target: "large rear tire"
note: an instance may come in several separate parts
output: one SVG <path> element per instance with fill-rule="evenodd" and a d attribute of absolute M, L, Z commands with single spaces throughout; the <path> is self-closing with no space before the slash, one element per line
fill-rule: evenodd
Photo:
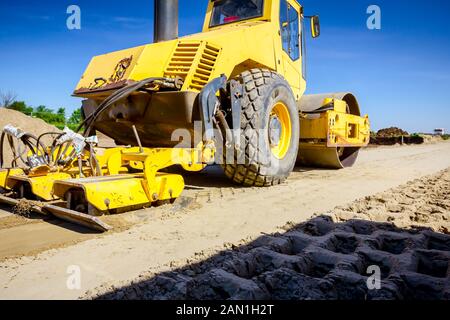
<path fill-rule="evenodd" d="M 244 89 L 244 95 L 242 99 L 242 107 L 239 148 L 231 158 L 226 151 L 222 166 L 227 177 L 239 185 L 250 187 L 255 186 L 259 187 L 276 185 L 285 181 L 291 173 L 295 165 L 299 146 L 299 115 L 294 96 L 289 85 L 283 77 L 272 71 L 261 69 L 252 69 L 241 74 L 240 79 Z"/>

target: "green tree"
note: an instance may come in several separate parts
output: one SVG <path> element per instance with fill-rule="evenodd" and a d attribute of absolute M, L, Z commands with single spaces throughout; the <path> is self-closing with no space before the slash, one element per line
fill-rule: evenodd
<path fill-rule="evenodd" d="M 32 115 L 33 111 L 33 108 L 26 105 L 26 103 L 22 101 L 15 101 L 6 108 L 8 109 L 15 110 L 23 113 L 29 116 Z"/>
<path fill-rule="evenodd" d="M 76 130 L 82 121 L 82 116 L 81 109 L 76 109 L 67 120 L 66 117 L 66 109 L 63 107 L 58 108 L 56 112 L 52 109 L 44 105 L 41 105 L 33 109 L 33 107 L 29 106 L 23 101 L 16 101 L 12 103 L 6 108 L 18 111 L 30 116 L 41 119 L 50 124 L 62 130 L 66 126 L 73 130 Z"/>
<path fill-rule="evenodd" d="M 55 126 L 60 129 L 64 128 L 66 123 L 65 114 L 65 109 L 63 108 L 59 108 L 56 113 L 51 109 L 45 106 L 41 105 L 34 109 L 33 116 L 37 118 L 41 119 L 50 124 Z"/>
<path fill-rule="evenodd" d="M 61 107 L 63 108 L 59 108 L 57 111 L 57 113 L 59 116 L 63 116 L 65 119 L 65 112 L 66 112 L 65 108 Z"/>
<path fill-rule="evenodd" d="M 75 110 L 70 117 L 67 122 L 67 125 L 70 129 L 75 130 L 76 130 L 82 121 L 81 108 L 80 110 L 79 108 Z"/>
<path fill-rule="evenodd" d="M 38 106 L 35 110 L 36 115 L 37 114 L 39 113 L 43 114 L 52 113 L 52 110 L 43 105 Z"/>

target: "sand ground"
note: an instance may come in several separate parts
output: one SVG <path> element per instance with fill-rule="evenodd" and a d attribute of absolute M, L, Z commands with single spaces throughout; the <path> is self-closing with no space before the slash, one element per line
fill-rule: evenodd
<path fill-rule="evenodd" d="M 264 234 L 284 232 L 286 224 L 295 225 L 306 221 L 315 215 L 331 212 L 336 206 L 340 207 L 336 219 L 362 218 L 375 221 L 386 219 L 406 228 L 404 216 L 418 224 L 423 223 L 439 232 L 448 232 L 448 224 L 423 218 L 429 208 L 418 203 L 411 207 L 391 208 L 390 215 L 384 216 L 378 211 L 359 210 L 353 201 L 377 194 L 411 181 L 435 174 L 450 167 L 450 142 L 414 146 L 373 148 L 363 151 L 355 167 L 339 171 L 297 168 L 286 184 L 268 189 L 243 189 L 232 186 L 215 167 L 200 174 L 188 176 L 186 180 L 189 185 L 182 198 L 173 205 L 147 209 L 105 219 L 115 227 L 115 232 L 101 235 L 54 221 L 45 222 L 38 219 L 26 219 L 13 216 L 7 211 L 0 211 L 0 298 L 7 299 L 23 298 L 32 299 L 71 299 L 107 293 L 114 286 L 120 286 L 142 277 L 172 270 L 203 260 L 233 246 L 249 243 Z M 78 266 L 81 271 L 81 290 L 71 290 L 67 288 L 68 270 L 69 266 Z M 443 177 L 431 177 L 419 190 L 426 191 L 434 181 L 440 181 Z M 397 201 L 391 205 L 408 206 Z M 427 197 L 432 198 L 436 192 L 430 192 Z M 436 198 L 434 206 L 438 206 L 440 200 Z"/>

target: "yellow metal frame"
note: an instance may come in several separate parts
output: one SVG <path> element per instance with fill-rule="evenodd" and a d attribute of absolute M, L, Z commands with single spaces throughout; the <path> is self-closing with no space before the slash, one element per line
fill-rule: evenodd
<path fill-rule="evenodd" d="M 370 138 L 370 126 L 368 117 L 363 117 L 331 111 L 326 114 L 327 121 L 329 124 L 327 147 L 364 147 L 368 145 Z"/>
<path fill-rule="evenodd" d="M 79 168 L 75 165 L 66 169 L 52 172 L 49 167 L 41 167 L 33 169 L 26 173 L 21 169 L 0 169 L 0 186 L 5 190 L 17 189 L 21 184 L 29 184 L 31 192 L 41 200 L 50 201 L 64 198 L 67 191 L 73 188 L 79 188 L 84 190 L 88 203 L 100 211 L 104 211 L 145 204 L 161 200 L 168 200 L 178 198 L 184 188 L 184 180 L 180 175 L 160 173 L 158 171 L 176 164 L 182 165 L 185 170 L 194 171 L 201 171 L 206 165 L 215 159 L 214 146 L 205 147 L 201 144 L 196 148 L 189 149 L 175 148 L 157 148 L 153 149 L 145 148 L 115 148 L 103 150 L 98 150 L 97 158 L 102 169 L 103 176 L 92 176 L 91 168 L 83 167 L 83 174 L 88 177 L 80 177 Z M 127 165 L 141 173 L 128 173 Z"/>
<path fill-rule="evenodd" d="M 7 169 L 0 169 L 0 187 L 8 191 L 18 189 L 20 185 L 27 184 L 31 187 L 31 192 L 41 200 L 48 201 L 57 200 L 58 198 L 53 193 L 53 185 L 55 181 L 80 177 L 80 172 L 78 167 L 73 164 L 65 168 L 56 167 L 53 169 L 48 166 L 40 166 L 32 169 L 26 172 L 21 168 Z M 107 160 L 114 152 L 112 149 L 105 151 L 97 157 L 101 167 L 105 167 Z M 91 169 L 86 167 L 82 167 L 83 175 L 88 176 L 92 175 Z M 65 154 L 69 154 L 72 150 L 70 147 Z M 54 152 L 55 156 L 59 151 L 58 147 Z M 88 158 L 90 154 L 85 154 L 84 159 Z M 107 174 L 106 170 L 104 173 Z"/>
<path fill-rule="evenodd" d="M 153 149 L 147 148 L 116 148 L 114 153 L 108 158 L 107 165 L 108 176 L 55 181 L 53 185 L 53 192 L 59 198 L 64 199 L 69 191 L 73 189 L 80 189 L 84 192 L 87 202 L 98 211 L 103 212 L 119 209 L 148 205 L 154 202 L 175 199 L 179 197 L 184 189 L 184 180 L 182 176 L 174 174 L 161 173 L 160 170 L 174 165 L 180 164 L 194 170 L 200 170 L 204 167 L 204 163 L 212 162 L 215 153 L 209 148 L 195 148 L 191 149 L 175 148 L 157 148 Z M 120 174 L 120 168 L 131 162 L 136 167 L 142 167 L 142 173 L 134 173 Z"/>
<path fill-rule="evenodd" d="M 57 172 L 58 173 L 49 173 L 45 175 L 32 177 L 24 174 L 18 175 L 14 175 L 10 176 L 7 180 L 7 186 L 9 190 L 12 190 L 19 185 L 25 183 L 31 186 L 31 192 L 42 200 L 49 201 L 55 200 L 58 198 L 53 195 L 53 183 L 58 180 L 67 179 L 73 178 L 70 174 L 62 172 L 61 173 Z"/>
<path fill-rule="evenodd" d="M 23 175 L 24 173 L 23 169 L 19 168 L 13 168 L 11 169 L 0 169 L 0 188 L 7 191 L 12 190 L 8 187 L 7 182 L 9 177 L 19 175 Z"/>

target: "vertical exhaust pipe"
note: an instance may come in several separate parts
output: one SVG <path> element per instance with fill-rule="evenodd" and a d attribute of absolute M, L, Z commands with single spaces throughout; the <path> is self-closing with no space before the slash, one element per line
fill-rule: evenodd
<path fill-rule="evenodd" d="M 154 10 L 155 14 L 154 23 L 154 43 L 178 39 L 178 0 L 154 0 Z"/>

